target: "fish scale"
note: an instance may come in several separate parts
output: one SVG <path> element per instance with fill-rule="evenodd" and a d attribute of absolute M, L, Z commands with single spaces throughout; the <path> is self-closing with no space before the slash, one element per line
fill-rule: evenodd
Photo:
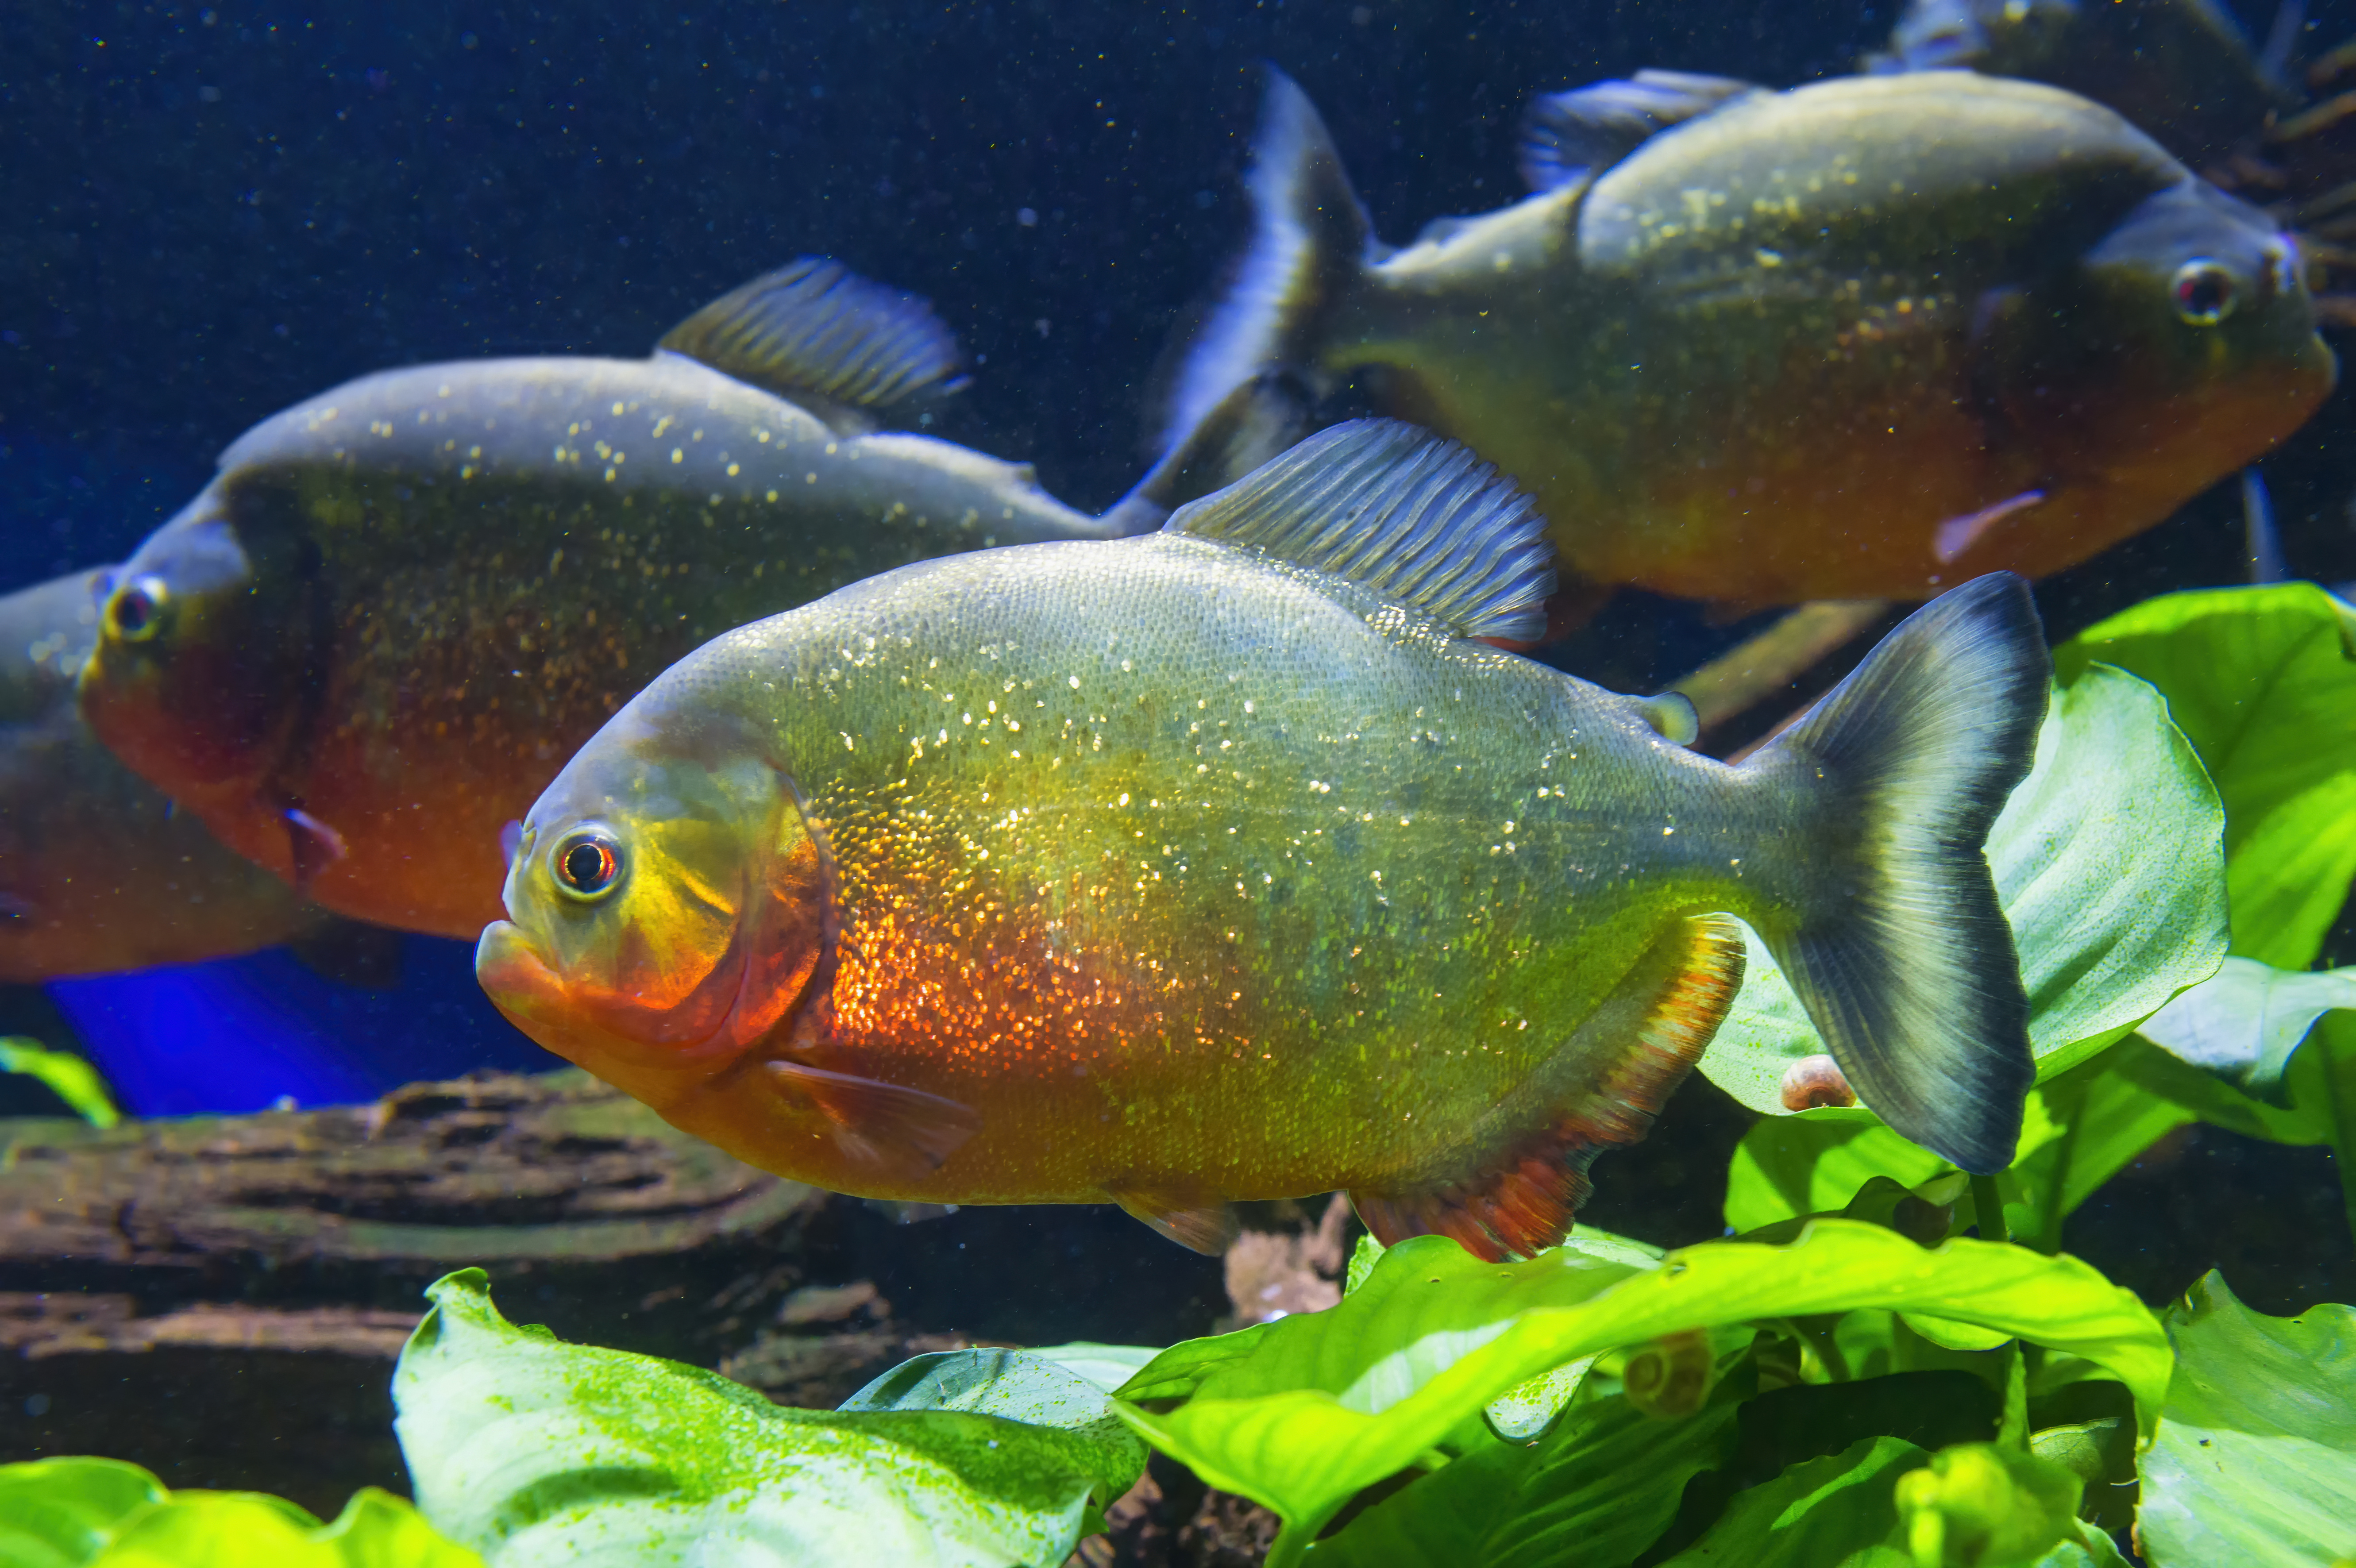
<path fill-rule="evenodd" d="M 1442 220 L 1405 248 L 1377 243 L 1317 112 L 1290 81 L 1274 76 L 1250 178 L 1257 230 L 1232 285 L 1182 361 L 1166 432 L 1179 440 L 1238 381 L 1278 374 L 1331 393 L 1351 379 L 1376 408 L 1457 437 L 1532 489 L 1562 556 L 1567 602 L 1628 585 L 1746 609 L 1812 599 L 1922 599 L 1987 570 L 2056 572 L 2148 526 L 2293 432 L 2329 391 L 2336 375 L 2290 239 L 2259 210 L 2221 194 L 2106 108 L 2048 87 L 1944 72 L 1829 80 L 1779 93 L 1713 78 L 1641 76 L 1537 101 L 1524 160 L 1538 193 L 1493 213 Z M 2177 298 L 2189 279 L 2228 301 L 2207 314 Z"/>
<path fill-rule="evenodd" d="M 1328 431 L 1149 537 L 988 550 L 899 570 L 715 640 L 655 682 L 572 761 L 533 808 L 477 967 L 494 1000 L 530 1034 L 753 1163 L 862 1196 L 930 1203 L 1117 1201 L 1188 1244 L 1215 1245 L 1226 1203 L 1349 1189 L 1380 1234 L 1441 1229 L 1490 1255 L 1538 1244 L 1568 1222 L 1596 1151 L 1636 1137 L 1700 1051 L 1739 985 L 1743 944 L 1726 915 L 1751 920 L 1800 977 L 1872 1018 L 1892 1003 L 1848 994 L 1869 973 L 1898 1006 L 1937 991 L 1954 1038 L 1827 1027 L 1893 1120 L 1968 1160 L 1995 1158 L 2029 1078 L 2018 975 L 1977 844 L 2031 742 L 2044 660 L 2024 598 L 1990 579 L 1944 635 L 1917 629 L 1820 726 L 1735 769 L 1676 743 L 1678 708 L 1606 693 L 1466 635 L 1530 613 L 1550 581 L 1527 501 L 1451 443 L 1379 421 Z M 1919 889 L 1876 891 L 1886 869 L 1852 865 L 1858 843 L 1956 860 L 1945 908 L 1965 932 L 1964 960 L 1853 952 L 1849 938 L 1806 934 L 1866 910 L 1920 911 Z M 1841 716 L 1884 700 L 1894 679 L 1954 733 L 1903 729 L 1895 790 L 1911 803 L 1877 836 L 1870 768 L 1838 762 Z M 587 891 L 558 879 L 575 845 L 597 844 L 621 869 Z"/>
<path fill-rule="evenodd" d="M 575 749 L 663 667 L 721 632 L 908 561 L 1015 540 L 1111 537 L 1158 522 L 1179 491 L 1099 519 L 1073 510 L 1039 488 L 1029 467 L 874 423 L 915 406 L 861 407 L 856 400 L 937 392 L 956 367 L 954 344 L 923 307 L 828 266 L 802 262 L 725 296 L 665 337 L 713 361 L 665 347 L 646 360 L 559 357 L 429 365 L 363 378 L 273 416 L 229 447 L 219 476 L 126 563 L 81 688 L 89 720 L 120 758 L 198 814 L 222 841 L 336 911 L 411 930 L 471 938 L 496 914 L 498 838 Z"/>

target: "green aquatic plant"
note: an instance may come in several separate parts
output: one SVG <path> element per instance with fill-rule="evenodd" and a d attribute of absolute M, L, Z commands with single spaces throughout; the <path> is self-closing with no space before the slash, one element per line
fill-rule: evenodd
<path fill-rule="evenodd" d="M 23 1073 L 44 1084 L 79 1115 L 100 1129 L 116 1125 L 122 1116 L 96 1070 L 78 1054 L 47 1048 L 37 1040 L 27 1036 L 0 1036 L 0 1073 Z"/>
<path fill-rule="evenodd" d="M 1144 1467 L 1145 1450 L 1086 1371 L 1122 1364 L 1116 1349 L 1076 1347 L 1073 1368 L 1044 1355 L 987 1350 L 920 1358 L 869 1385 L 836 1413 L 787 1409 L 712 1372 L 648 1356 L 563 1343 L 542 1328 L 511 1326 L 496 1311 L 482 1272 L 469 1269 L 429 1287 L 434 1305 L 403 1352 L 394 1381 L 398 1432 L 425 1516 L 498 1568 L 598 1560 L 651 1564 L 744 1561 L 805 1563 L 1059 1564 Z"/>
<path fill-rule="evenodd" d="M 2178 1359 L 2158 1438 L 2140 1464 L 2144 1498 L 2137 1524 L 2146 1554 L 2155 1564 L 2228 1563 L 2255 1568 L 2346 1563 L 2356 1556 L 2356 1520 L 2349 1503 L 2356 1494 L 2356 1307 L 2323 1305 L 2287 1319 L 2269 1317 L 2244 1307 L 2212 1271 L 2163 1319 Z"/>
<path fill-rule="evenodd" d="M 712 1373 L 507 1324 L 474 1270 L 444 1279 L 396 1373 L 399 1432 L 430 1531 L 380 1563 L 710 1563 L 1060 1564 L 1142 1470 L 1148 1444 L 1280 1516 L 1276 1568 L 2117 1568 L 2128 1526 L 2148 1568 L 2346 1568 L 2356 1560 L 2356 1308 L 2331 1305 L 2277 1319 L 2244 1308 L 2213 1274 L 2160 1317 L 2060 1247 L 2069 1212 L 2154 1142 L 2188 1122 L 2356 1152 L 2356 971 L 2308 972 L 2356 873 L 2356 675 L 2345 604 L 2302 587 L 2169 596 L 2106 623 L 2057 651 L 2057 688 L 2033 770 L 1996 826 L 1989 858 L 2021 954 L 2038 1071 L 2014 1164 L 1994 1177 L 1968 1177 L 1858 1107 L 1787 1110 L 1784 1075 L 1824 1049 L 1764 953 L 1703 1070 L 1762 1116 L 1729 1169 L 1726 1238 L 1671 1252 L 1586 1228 L 1532 1259 L 1487 1264 L 1442 1237 L 1358 1245 L 1339 1306 L 1158 1350 L 1103 1344 L 929 1354 L 893 1369 L 833 1413 L 786 1410 Z M 144 1471 L 92 1466 L 0 1545 L 0 1563 L 204 1563 L 199 1556 L 93 1557 L 112 1520 L 165 1504 Z M 252 1499 L 203 1508 L 315 1536 L 340 1530 Z M 37 1528 L 69 1544 L 11 1556 Z"/>
<path fill-rule="evenodd" d="M 2054 650 L 2057 677 L 2068 681 L 2096 661 L 2127 670 L 2165 694 L 2171 717 L 2198 753 L 2223 804 L 2233 952 L 2291 969 L 2312 963 L 2356 876 L 2356 609 L 2312 583 L 2198 591 L 2161 595 L 2103 622 Z"/>
<path fill-rule="evenodd" d="M 2173 1127 L 2198 1120 L 2273 1141 L 2333 1145 L 2353 1216 L 2356 1212 L 2356 975 L 2293 969 L 2313 961 L 2356 876 L 2356 610 L 2310 584 L 2168 594 L 2098 624 L 2056 650 L 2057 692 L 2033 772 L 1997 822 L 1988 850 L 2029 984 L 2038 1077 L 2014 1166 L 1996 1184 L 2007 1232 L 2054 1252 L 2069 1212 Z M 1858 1109 L 1815 1109 L 1789 1115 L 1772 1091 L 1792 1061 L 1823 1050 L 1772 966 L 1754 950 L 1752 978 L 1702 1069 L 1766 1119 L 1745 1136 L 1730 1173 L 1726 1219 L 1737 1232 L 1838 1206 L 1875 1176 L 1944 1200 L 1954 1168 Z M 1967 1199 L 1954 1222 L 1974 1222 Z"/>
<path fill-rule="evenodd" d="M 440 1536 L 409 1503 L 372 1487 L 356 1493 L 339 1516 L 327 1524 L 285 1499 L 260 1493 L 165 1488 L 154 1475 L 135 1466 L 110 1459 L 74 1457 L 0 1466 L 0 1563 L 8 1568 L 481 1568 L 482 1558 Z"/>
<path fill-rule="evenodd" d="M 1906 1320 L 1999 1347 L 2019 1337 L 2097 1370 L 2147 1427 L 2156 1421 L 2170 1372 L 2166 1339 L 2147 1308 L 2083 1264 L 1999 1244 L 1957 1240 L 1933 1251 L 1875 1224 L 1837 1218 L 1814 1221 L 1789 1244 L 1715 1242 L 1643 1260 L 1575 1241 L 1523 1264 L 1483 1264 L 1443 1238 L 1418 1238 L 1388 1250 L 1337 1308 L 1173 1348 L 1121 1388 L 1122 1412 L 1143 1435 L 1215 1484 L 1263 1501 L 1287 1524 L 1271 1562 L 1564 1562 L 1563 1542 L 1577 1541 L 1580 1563 L 1629 1564 L 1677 1520 L 1694 1475 L 1728 1468 L 1742 1439 L 1740 1405 L 1801 1384 L 1780 1370 L 1811 1360 L 1826 1386 L 1849 1382 L 1864 1363 L 1909 1373 L 1960 1365 L 2005 1397 L 2003 1354 L 1950 1351 Z M 1712 1331 L 1717 1365 L 1708 1393 L 1655 1430 L 1629 1396 L 1636 1364 L 1662 1338 Z M 1492 1401 L 1567 1362 L 1621 1350 L 1616 1366 L 1596 1361 L 1542 1438 L 1503 1437 L 1483 1415 Z M 1420 1478 L 1317 1547 L 1308 1543 L 1365 1489 L 1421 1469 L 1440 1477 L 1467 1461 L 1473 1467 L 1419 1499 Z M 1868 1314 L 1840 1344 L 1837 1319 Z"/>

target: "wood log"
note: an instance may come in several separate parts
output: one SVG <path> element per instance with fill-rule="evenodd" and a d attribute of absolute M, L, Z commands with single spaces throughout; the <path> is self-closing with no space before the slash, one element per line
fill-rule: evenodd
<path fill-rule="evenodd" d="M 145 1463 L 171 1484 L 275 1490 L 329 1516 L 363 1483 L 405 1491 L 387 1387 L 393 1360 L 422 1312 L 421 1288 L 455 1267 L 486 1267 L 504 1307 L 573 1339 L 716 1365 L 789 1400 L 830 1405 L 905 1355 L 969 1341 L 898 1322 L 871 1281 L 809 1280 L 804 1245 L 830 1195 L 742 1165 L 584 1073 L 569 1071 L 411 1086 L 370 1105 L 123 1124 L 106 1131 L 65 1119 L 0 1121 L 0 1460 L 92 1452 Z"/>

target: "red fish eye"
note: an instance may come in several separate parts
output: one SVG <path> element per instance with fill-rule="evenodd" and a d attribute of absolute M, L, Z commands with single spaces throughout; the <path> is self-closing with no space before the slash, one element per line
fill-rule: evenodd
<path fill-rule="evenodd" d="M 2214 325 L 2225 318 L 2238 303 L 2234 276 L 2217 261 L 2202 259 L 2186 262 L 2175 272 L 2172 293 L 2179 316 L 2189 324 L 2202 325 Z"/>
<path fill-rule="evenodd" d="M 581 898 L 594 898 L 612 889 L 621 866 L 618 846 L 602 835 L 584 832 L 567 838 L 560 845 L 551 860 L 558 882 L 569 892 Z"/>

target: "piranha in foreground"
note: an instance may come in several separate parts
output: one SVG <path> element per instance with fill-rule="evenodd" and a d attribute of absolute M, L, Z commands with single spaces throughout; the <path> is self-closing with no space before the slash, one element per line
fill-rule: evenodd
<path fill-rule="evenodd" d="M 1737 768 L 1687 751 L 1690 709 L 1616 696 L 1472 640 L 1529 635 L 1553 576 L 1530 503 L 1458 445 L 1388 421 L 1334 426 L 1138 539 L 1005 548 L 899 570 L 717 639 L 659 677 L 573 759 L 533 808 L 477 964 L 486 991 L 531 1037 L 645 1101 L 675 1124 L 770 1170 L 865 1197 L 935 1202 L 1114 1202 L 1189 1246 L 1220 1247 L 1230 1201 L 1347 1189 L 1377 1237 L 1439 1232 L 1493 1259 L 1560 1240 L 1600 1148 L 1635 1140 L 1709 1040 L 1742 979 L 1739 916 L 1760 931 L 1862 1097 L 1901 1131 L 1976 1172 L 2008 1162 L 2031 1074 L 2018 964 L 1981 845 L 2029 761 L 2049 671 L 2036 613 L 2019 578 L 1986 577 L 1918 612 L 1806 719 Z"/>
<path fill-rule="evenodd" d="M 1251 179 L 1258 229 L 1249 252 L 1176 378 L 1167 435 L 1178 443 L 1241 381 L 1283 372 L 1322 392 L 1355 375 L 1377 409 L 1462 439 L 1536 495 L 1561 553 L 1567 599 L 1630 585 L 1741 607 L 1823 599 L 1922 599 L 1989 570 L 2056 572 L 2151 525 L 2297 430 L 2334 384 L 2294 244 L 2265 214 L 2211 187 L 2108 109 L 2051 88 L 1949 71 L 1832 80 L 1774 94 L 1723 79 L 1652 73 L 1539 100 L 1526 132 L 1525 171 L 1539 193 L 1500 211 L 1440 223 L 1397 251 L 1376 243 L 1323 125 L 1298 87 L 1275 77 Z"/>

